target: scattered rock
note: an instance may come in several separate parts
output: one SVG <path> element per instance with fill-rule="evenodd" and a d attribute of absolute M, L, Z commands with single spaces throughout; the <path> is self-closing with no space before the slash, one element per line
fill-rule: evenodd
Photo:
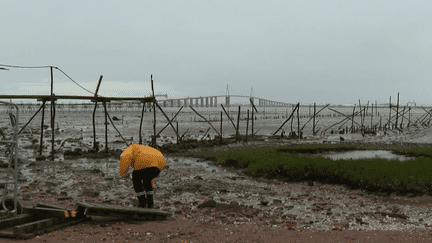
<path fill-rule="evenodd" d="M 0 168 L 8 168 L 8 166 L 9 164 L 3 161 L 0 161 Z"/>
<path fill-rule="evenodd" d="M 217 203 L 213 200 L 209 200 L 197 206 L 197 208 L 211 207 L 213 208 L 217 206 Z"/>

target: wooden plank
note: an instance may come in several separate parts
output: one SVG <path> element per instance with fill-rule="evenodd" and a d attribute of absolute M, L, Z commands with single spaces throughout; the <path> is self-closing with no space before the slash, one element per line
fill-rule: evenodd
<path fill-rule="evenodd" d="M 168 212 L 155 209 L 144 208 L 128 207 L 112 205 L 102 205 L 84 202 L 78 204 L 77 212 L 84 213 L 81 211 L 85 210 L 85 216 L 90 215 L 96 216 L 115 217 L 128 217 L 133 219 L 142 220 L 152 220 L 165 219 L 166 217 L 171 215 L 171 212 Z"/>
<path fill-rule="evenodd" d="M 55 205 L 48 204 L 40 202 L 38 202 L 37 205 L 37 207 L 45 208 L 49 208 L 62 210 L 66 210 L 70 211 L 70 209 L 63 207 Z"/>
<path fill-rule="evenodd" d="M 86 219 L 82 219 L 74 220 L 76 219 L 54 218 L 49 218 L 20 225 L 7 228 L 0 231 L 0 237 L 6 237 L 23 239 L 27 239 L 35 237 L 37 235 L 41 235 L 41 234 L 50 232 L 61 228 L 66 227 L 77 224 L 85 220 Z"/>
<path fill-rule="evenodd" d="M 13 227 L 13 234 L 16 236 L 18 236 L 22 234 L 31 233 L 37 230 L 39 230 L 46 227 L 50 227 L 58 223 L 60 223 L 60 218 L 47 218 L 49 219 L 44 219 L 32 222 L 29 223 L 16 226 Z"/>
<path fill-rule="evenodd" d="M 26 223 L 31 221 L 33 217 L 29 214 L 21 214 L 14 217 L 1 220 L 0 221 L 0 229 L 2 229 L 6 227 L 9 227 L 17 225 Z"/>
<path fill-rule="evenodd" d="M 52 217 L 67 218 L 71 216 L 67 210 L 57 209 L 46 208 L 36 207 L 32 208 L 28 207 L 23 207 L 22 210 L 23 213 L 34 215 L 35 217 L 42 218 L 50 218 Z"/>
<path fill-rule="evenodd" d="M 40 202 L 38 202 L 37 205 L 37 207 L 44 208 L 49 208 L 61 210 L 66 210 L 68 213 L 70 218 L 71 217 L 76 217 L 76 211 L 71 210 L 67 208 L 55 205 L 48 204 Z"/>

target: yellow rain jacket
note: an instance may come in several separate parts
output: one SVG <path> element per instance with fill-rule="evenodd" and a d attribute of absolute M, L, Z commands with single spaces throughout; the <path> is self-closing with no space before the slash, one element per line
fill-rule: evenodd
<path fill-rule="evenodd" d="M 156 149 L 146 145 L 132 144 L 120 155 L 120 175 L 123 177 L 127 177 L 129 168 L 130 166 L 134 170 L 138 170 L 143 169 L 147 167 L 157 167 L 162 171 L 164 167 L 165 163 L 165 159 L 162 153 Z M 153 178 L 152 183 L 153 184 L 155 180 Z M 134 163 L 131 162 L 134 160 Z"/>

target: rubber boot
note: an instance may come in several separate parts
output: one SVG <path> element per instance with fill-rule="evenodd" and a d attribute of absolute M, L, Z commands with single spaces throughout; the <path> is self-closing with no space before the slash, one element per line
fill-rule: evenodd
<path fill-rule="evenodd" d="M 153 192 L 154 191 L 148 191 L 146 192 L 147 196 L 147 208 L 152 208 L 154 207 Z"/>
<path fill-rule="evenodd" d="M 138 197 L 138 201 L 139 203 L 138 207 L 142 208 L 146 208 L 146 202 L 147 204 L 146 199 L 146 195 L 144 194 L 145 195 L 137 196 Z"/>

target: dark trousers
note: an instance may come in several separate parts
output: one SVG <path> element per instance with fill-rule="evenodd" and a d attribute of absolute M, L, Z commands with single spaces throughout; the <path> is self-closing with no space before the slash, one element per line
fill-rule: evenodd
<path fill-rule="evenodd" d="M 155 167 L 149 167 L 139 170 L 134 170 L 132 173 L 132 179 L 135 192 L 143 192 L 145 188 L 145 191 L 153 191 L 151 180 L 152 180 L 157 177 L 160 173 L 161 172 L 159 168 Z"/>

